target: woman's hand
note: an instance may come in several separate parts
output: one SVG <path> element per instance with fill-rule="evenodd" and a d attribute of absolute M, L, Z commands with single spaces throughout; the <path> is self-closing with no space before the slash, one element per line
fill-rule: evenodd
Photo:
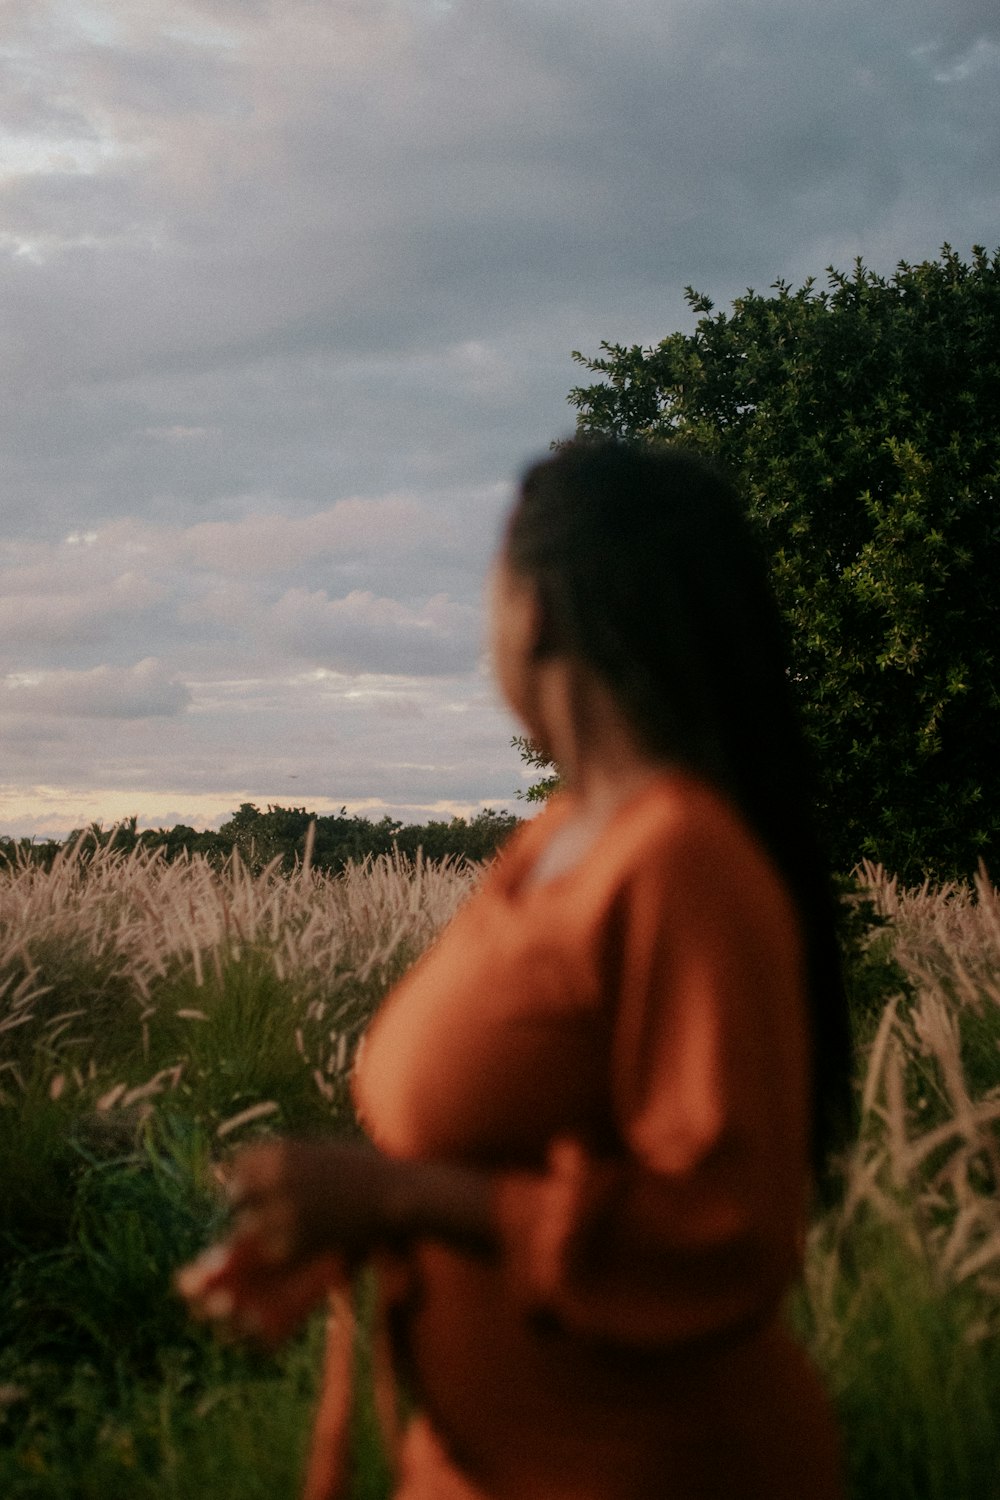
<path fill-rule="evenodd" d="M 388 1237 L 387 1204 L 391 1182 L 402 1168 L 369 1148 L 322 1141 L 288 1140 L 251 1147 L 234 1159 L 226 1185 L 233 1209 L 233 1233 L 228 1241 L 212 1248 L 178 1274 L 177 1287 L 196 1317 L 218 1323 L 235 1334 L 274 1347 L 288 1337 L 332 1288 L 348 1284 L 354 1267 Z"/>
<path fill-rule="evenodd" d="M 276 1265 L 261 1254 L 261 1245 L 248 1235 L 213 1246 L 177 1273 L 176 1286 L 195 1318 L 216 1324 L 221 1332 L 274 1349 L 284 1342 L 334 1289 L 346 1289 L 351 1281 L 344 1261 L 334 1256 L 319 1256 L 298 1266 Z"/>
<path fill-rule="evenodd" d="M 378 1249 L 403 1249 L 416 1238 L 436 1239 L 480 1256 L 497 1251 L 488 1176 L 451 1164 L 396 1161 L 371 1147 L 327 1141 L 291 1139 L 250 1147 L 234 1159 L 226 1186 L 233 1210 L 233 1234 L 228 1242 L 209 1251 L 178 1274 L 177 1287 L 197 1316 L 226 1324 L 235 1332 L 274 1345 L 287 1336 L 332 1287 L 347 1284 L 355 1268 Z"/>

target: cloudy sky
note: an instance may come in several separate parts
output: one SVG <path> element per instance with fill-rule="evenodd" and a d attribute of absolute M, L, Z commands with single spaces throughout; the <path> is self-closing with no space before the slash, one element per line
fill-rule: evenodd
<path fill-rule="evenodd" d="M 681 292 L 689 282 L 723 305 L 738 292 L 864 260 L 877 269 L 1000 240 L 1000 7 L 992 0 L 353 0 L 4 0 L 0 5 L 0 675 L 0 832 L 59 833 L 93 818 L 215 825 L 243 800 L 384 812 L 410 820 L 510 804 L 523 774 L 482 656 L 482 581 L 517 470 L 573 424 L 565 394 L 581 378 L 569 351 L 595 352 L 601 338 L 650 343 L 691 322 Z"/>

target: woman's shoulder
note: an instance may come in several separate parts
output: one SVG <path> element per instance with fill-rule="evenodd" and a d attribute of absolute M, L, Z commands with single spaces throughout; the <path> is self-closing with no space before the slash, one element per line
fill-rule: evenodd
<path fill-rule="evenodd" d="M 735 940 L 776 954 L 800 943 L 800 918 L 789 883 L 762 839 L 733 799 L 712 785 L 695 777 L 684 777 L 650 799 L 645 830 L 636 829 L 636 843 L 624 885 L 636 892 L 641 905 L 662 911 L 664 920 L 724 947 Z"/>
<path fill-rule="evenodd" d="M 610 907 L 642 890 L 647 901 L 658 889 L 673 906 L 682 890 L 691 900 L 709 900 L 741 906 L 782 899 L 784 885 L 760 840 L 736 805 L 709 781 L 683 771 L 668 769 L 653 774 L 641 787 L 622 800 L 581 858 L 558 877 L 537 883 L 529 878 L 551 842 L 576 814 L 579 804 L 572 793 L 556 793 L 541 811 L 516 830 L 490 869 L 485 890 L 514 903 L 527 919 L 554 921 L 557 914 L 574 928 L 585 918 L 600 923 Z"/>
<path fill-rule="evenodd" d="M 612 900 L 640 893 L 647 903 L 651 900 L 675 911 L 711 908 L 722 921 L 741 915 L 749 920 L 765 916 L 794 922 L 787 885 L 766 847 L 741 810 L 724 792 L 705 780 L 685 772 L 669 772 L 656 777 L 639 794 L 622 807 L 608 832 L 601 859 L 606 895 Z"/>
<path fill-rule="evenodd" d="M 608 845 L 616 845 L 623 855 L 665 861 L 712 860 L 725 851 L 758 851 L 763 856 L 763 847 L 741 812 L 727 796 L 707 780 L 682 771 L 666 771 L 651 778 L 637 794 L 622 804 L 609 828 Z"/>

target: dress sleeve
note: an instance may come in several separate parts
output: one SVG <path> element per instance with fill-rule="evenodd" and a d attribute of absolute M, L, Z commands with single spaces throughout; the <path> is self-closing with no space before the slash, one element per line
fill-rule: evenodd
<path fill-rule="evenodd" d="M 495 1206 L 511 1274 L 528 1308 L 580 1334 L 631 1344 L 662 1347 L 747 1326 L 770 1314 L 798 1269 L 808 1183 L 807 1049 L 797 927 L 784 888 L 754 843 L 728 838 L 717 848 L 701 828 L 647 859 L 616 895 L 601 933 L 609 993 L 614 1007 L 610 1067 L 616 1149 L 598 1155 L 578 1138 L 554 1140 L 546 1173 L 505 1174 L 496 1181 Z"/>

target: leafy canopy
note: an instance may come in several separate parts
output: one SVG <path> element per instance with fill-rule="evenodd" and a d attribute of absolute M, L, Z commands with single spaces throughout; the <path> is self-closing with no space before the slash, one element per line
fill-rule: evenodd
<path fill-rule="evenodd" d="M 273 861 L 286 873 L 304 863 L 308 849 L 310 867 L 331 873 L 342 871 L 348 863 L 396 851 L 407 858 L 450 859 L 459 864 L 484 861 L 493 857 L 520 820 L 514 814 L 485 806 L 470 819 L 432 820 L 425 824 L 404 824 L 385 815 L 377 821 L 348 814 L 345 806 L 336 814 L 319 815 L 304 808 L 268 804 L 265 812 L 252 803 L 243 803 L 219 829 L 198 831 L 186 825 L 140 831 L 133 816 L 105 830 L 99 822 L 70 834 L 64 845 L 53 839 L 41 844 L 0 836 L 0 868 L 25 861 L 49 867 L 63 848 L 72 847 L 85 858 L 110 845 L 126 855 L 137 847 L 160 850 L 167 861 L 199 853 L 218 866 L 237 853 L 251 872 L 258 873 Z"/>
<path fill-rule="evenodd" d="M 778 280 L 767 297 L 748 289 L 727 314 L 689 287 L 685 295 L 698 320 L 692 333 L 676 332 L 651 349 L 603 343 L 599 358 L 573 357 L 599 380 L 571 391 L 579 434 L 682 442 L 718 460 L 740 480 L 750 518 L 769 556 L 778 601 L 787 623 L 792 680 L 819 769 L 821 821 L 836 863 L 847 869 L 865 855 L 906 876 L 968 874 L 981 858 L 1000 871 L 1000 353 L 1000 257 L 975 246 L 970 265 L 945 244 L 939 261 L 905 264 L 886 280 L 857 262 L 849 275 L 830 268 L 825 290 L 811 279 L 797 290 Z"/>

